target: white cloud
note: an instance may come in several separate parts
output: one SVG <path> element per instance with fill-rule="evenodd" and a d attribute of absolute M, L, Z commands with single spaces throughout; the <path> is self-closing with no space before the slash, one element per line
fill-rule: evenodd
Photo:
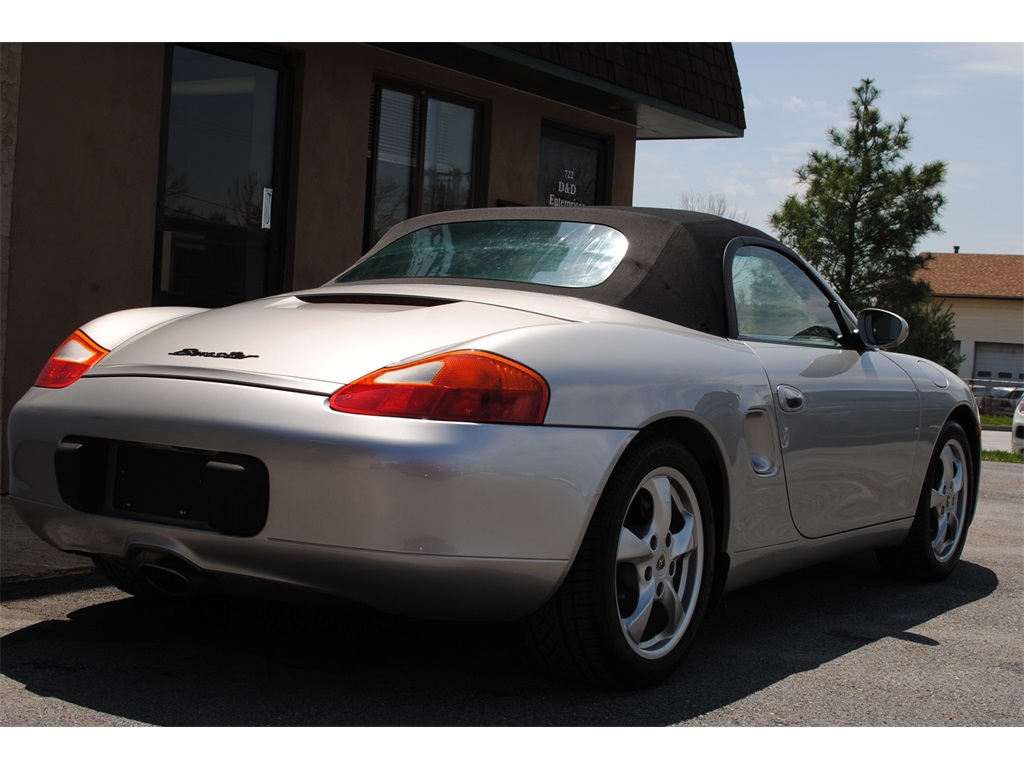
<path fill-rule="evenodd" d="M 947 68 L 946 76 L 980 76 L 1015 77 L 1019 79 L 1024 75 L 1024 43 L 979 43 L 975 44 L 953 44 L 937 46 L 930 50 L 931 57 L 946 64 Z"/>
<path fill-rule="evenodd" d="M 809 107 L 808 103 L 799 97 L 795 96 L 791 96 L 781 101 L 782 108 L 787 111 L 798 112 L 806 111 Z"/>
<path fill-rule="evenodd" d="M 719 185 L 721 192 L 728 197 L 740 197 L 750 195 L 756 191 L 756 187 L 750 183 L 742 181 L 739 178 L 734 177 L 723 180 Z"/>
<path fill-rule="evenodd" d="M 773 177 L 768 179 L 767 183 L 767 187 L 782 198 L 786 197 L 791 194 L 797 193 L 801 188 L 797 177 L 794 175 L 787 177 Z"/>

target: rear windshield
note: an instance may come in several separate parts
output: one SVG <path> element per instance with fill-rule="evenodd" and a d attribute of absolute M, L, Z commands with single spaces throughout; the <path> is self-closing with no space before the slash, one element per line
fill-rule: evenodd
<path fill-rule="evenodd" d="M 505 281 L 570 288 L 584 288 L 598 285 L 609 277 L 625 256 L 628 241 L 621 232 L 603 225 L 586 223 L 536 220 L 458 222 L 421 229 L 402 237 L 340 275 L 335 282 L 340 283 L 380 279 L 404 278 L 475 279 Z"/>

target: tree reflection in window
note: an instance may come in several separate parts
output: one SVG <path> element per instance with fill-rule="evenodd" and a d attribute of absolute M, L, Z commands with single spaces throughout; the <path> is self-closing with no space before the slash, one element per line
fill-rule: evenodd
<path fill-rule="evenodd" d="M 474 204 L 475 186 L 475 157 L 478 127 L 478 108 L 427 94 L 409 92 L 389 87 L 378 87 L 376 91 L 374 124 L 371 135 L 371 181 L 369 246 L 374 243 L 394 225 L 408 218 L 425 213 L 469 208 Z"/>
<path fill-rule="evenodd" d="M 762 247 L 744 246 L 737 251 L 732 261 L 732 283 L 737 329 L 740 338 L 805 343 L 827 346 L 837 346 L 841 331 L 828 297 L 798 265 L 780 253 Z"/>

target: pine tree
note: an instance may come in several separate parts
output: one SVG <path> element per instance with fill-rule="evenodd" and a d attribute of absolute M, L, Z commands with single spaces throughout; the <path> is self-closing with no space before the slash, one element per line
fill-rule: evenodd
<path fill-rule="evenodd" d="M 854 311 L 873 306 L 888 309 L 904 316 L 911 324 L 910 339 L 897 351 L 920 355 L 954 368 L 959 362 L 954 353 L 953 314 L 949 309 L 934 305 L 933 291 L 918 274 L 933 256 L 917 254 L 916 245 L 927 234 L 942 231 L 937 221 L 945 200 L 939 189 L 946 177 L 946 164 L 942 161 L 925 164 L 918 169 L 902 160 L 912 141 L 906 115 L 896 123 L 884 122 L 875 102 L 881 93 L 872 79 L 863 79 L 855 89 L 850 105 L 850 126 L 845 132 L 833 126 L 828 132 L 830 151 L 812 151 L 806 164 L 795 170 L 803 192 L 789 196 L 769 220 L 781 239 L 813 264 Z"/>

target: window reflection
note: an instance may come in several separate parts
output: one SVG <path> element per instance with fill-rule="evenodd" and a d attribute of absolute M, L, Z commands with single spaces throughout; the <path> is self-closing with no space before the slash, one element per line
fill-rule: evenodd
<path fill-rule="evenodd" d="M 473 204 L 475 191 L 474 164 L 479 120 L 477 108 L 426 94 L 408 92 L 388 87 L 379 87 L 377 91 L 375 129 L 371 138 L 371 156 L 373 160 L 369 245 L 375 243 L 394 225 L 408 218 L 424 213 L 470 208 Z"/>
<path fill-rule="evenodd" d="M 259 228 L 258 210 L 262 203 L 262 188 L 271 186 L 278 73 L 274 70 L 177 46 L 174 51 L 166 164 L 164 212 L 166 216 L 195 219 Z"/>
<path fill-rule="evenodd" d="M 419 212 L 424 213 L 470 208 L 470 195 L 472 187 L 475 122 L 475 109 L 430 98 L 428 102 L 425 149 L 423 202 Z"/>
<path fill-rule="evenodd" d="M 174 46 L 168 107 L 163 199 L 157 255 L 157 303 L 185 303 L 200 306 L 220 306 L 267 294 L 270 261 L 274 163 L 279 72 L 275 69 L 180 46 Z"/>
<path fill-rule="evenodd" d="M 838 346 L 841 330 L 830 304 L 830 300 L 800 267 L 780 253 L 762 247 L 744 246 L 737 251 L 732 260 L 732 285 L 738 334 L 740 338 L 755 340 L 796 342 L 825 346 Z"/>
<path fill-rule="evenodd" d="M 605 184 L 605 168 L 607 160 L 607 142 L 597 136 L 545 124 L 542 134 L 538 200 L 538 204 L 547 206 L 568 207 L 595 205 L 607 203 Z"/>

